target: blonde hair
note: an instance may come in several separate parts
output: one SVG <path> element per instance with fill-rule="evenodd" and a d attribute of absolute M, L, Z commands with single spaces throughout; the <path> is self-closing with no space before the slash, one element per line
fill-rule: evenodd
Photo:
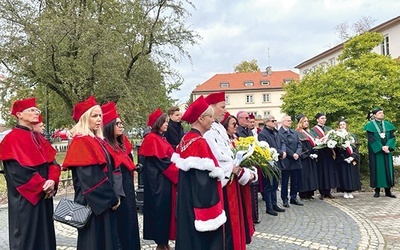
<path fill-rule="evenodd" d="M 303 116 L 303 118 L 302 116 L 298 122 L 297 127 L 296 129 L 300 131 L 303 130 L 303 123 L 305 119 L 309 119 L 305 116 Z M 308 128 L 307 126 L 306 131 L 309 131 L 309 127 Z"/>
<path fill-rule="evenodd" d="M 99 137 L 103 139 L 102 124 L 101 126 L 94 134 L 94 132 L 89 126 L 89 120 L 95 108 L 99 108 L 101 111 L 101 109 L 99 105 L 95 105 L 89 109 L 80 117 L 78 122 L 77 123 L 70 131 L 73 137 L 78 136 L 76 135 L 96 137 L 95 136 Z"/>
<path fill-rule="evenodd" d="M 209 106 L 201 115 L 200 117 L 211 116 L 215 115 L 214 114 L 214 108 L 211 106 Z"/>

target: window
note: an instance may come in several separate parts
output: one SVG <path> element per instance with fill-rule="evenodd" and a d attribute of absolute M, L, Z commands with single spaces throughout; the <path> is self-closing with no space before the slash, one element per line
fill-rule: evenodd
<path fill-rule="evenodd" d="M 331 66 L 334 66 L 336 63 L 336 61 L 334 57 L 329 59 L 329 63 L 327 63 Z"/>
<path fill-rule="evenodd" d="M 284 84 L 287 84 L 293 81 L 293 79 L 283 79 Z"/>
<path fill-rule="evenodd" d="M 229 104 L 229 96 L 227 95 L 226 94 L 225 99 L 226 104 Z"/>
<path fill-rule="evenodd" d="M 263 94 L 263 102 L 270 102 L 270 94 Z"/>
<path fill-rule="evenodd" d="M 244 84 L 244 86 L 249 87 L 249 86 L 253 86 L 254 85 L 253 81 L 245 81 Z"/>
<path fill-rule="evenodd" d="M 270 81 L 268 80 L 261 80 L 260 83 L 262 85 L 270 85 Z"/>
<path fill-rule="evenodd" d="M 253 99 L 253 95 L 246 95 L 246 103 L 253 103 L 254 102 Z"/>
<path fill-rule="evenodd" d="M 221 88 L 228 88 L 229 87 L 229 83 L 227 82 L 221 82 L 220 85 Z"/>
<path fill-rule="evenodd" d="M 389 38 L 387 34 L 385 37 L 384 35 L 384 40 L 382 44 L 381 45 L 381 51 L 382 55 L 390 55 L 389 50 Z"/>
<path fill-rule="evenodd" d="M 265 117 L 270 114 L 270 111 L 264 111 L 264 117 Z"/>

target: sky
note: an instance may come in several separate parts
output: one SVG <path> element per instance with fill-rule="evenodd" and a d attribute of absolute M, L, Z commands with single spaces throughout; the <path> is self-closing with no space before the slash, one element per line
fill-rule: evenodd
<path fill-rule="evenodd" d="M 216 74 L 230 73 L 234 72 L 234 66 L 244 61 L 257 60 L 259 68 L 264 71 L 268 65 L 272 65 L 272 70 L 290 70 L 299 73 L 295 66 L 316 55 L 343 42 L 334 27 L 345 22 L 350 26 L 364 17 L 370 17 L 373 21 L 371 28 L 400 15 L 400 1 L 396 0 L 191 0 L 197 9 L 187 8 L 191 14 L 186 23 L 202 37 L 196 46 L 186 48 L 192 58 L 192 62 L 184 58 L 180 63 L 171 65 L 184 77 L 184 82 L 179 91 L 172 92 L 172 97 L 178 99 L 178 103 L 186 102 L 195 87 L 209 79 Z"/>

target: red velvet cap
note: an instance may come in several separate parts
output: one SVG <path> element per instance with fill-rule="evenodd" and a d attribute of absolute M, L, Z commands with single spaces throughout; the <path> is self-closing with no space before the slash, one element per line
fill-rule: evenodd
<path fill-rule="evenodd" d="M 14 102 L 12 106 L 12 110 L 11 114 L 15 116 L 17 112 L 21 112 L 26 109 L 29 108 L 33 107 L 37 107 L 36 103 L 36 99 L 34 98 L 25 98 L 27 99 L 18 100 Z"/>
<path fill-rule="evenodd" d="M 249 119 L 255 119 L 255 116 L 253 114 L 249 114 Z"/>
<path fill-rule="evenodd" d="M 119 117 L 118 113 L 117 113 L 116 109 L 113 109 L 106 113 L 103 113 L 103 126 L 107 125 L 109 123 Z"/>
<path fill-rule="evenodd" d="M 33 123 L 35 125 L 43 122 L 43 117 L 44 116 L 40 115 L 39 114 L 38 121 Z"/>
<path fill-rule="evenodd" d="M 153 126 L 156 121 L 163 113 L 161 109 L 159 108 L 157 108 L 154 112 L 149 115 L 147 123 L 148 126 L 153 127 Z"/>
<path fill-rule="evenodd" d="M 80 118 L 85 112 L 91 108 L 96 105 L 98 105 L 96 101 L 94 96 L 91 96 L 84 101 L 78 103 L 74 106 L 72 118 L 77 122 L 78 122 Z"/>
<path fill-rule="evenodd" d="M 210 94 L 206 97 L 205 96 L 205 100 L 209 105 L 218 103 L 224 101 L 225 101 L 225 92 L 218 92 Z"/>
<path fill-rule="evenodd" d="M 203 96 L 200 96 L 199 98 L 192 103 L 191 103 L 182 117 L 182 120 L 186 121 L 191 124 L 193 124 L 203 113 L 209 106 L 209 104 L 208 104 Z"/>
<path fill-rule="evenodd" d="M 221 124 L 225 123 L 228 118 L 230 115 L 230 113 L 228 112 L 226 112 L 222 120 L 221 119 Z"/>
<path fill-rule="evenodd" d="M 103 114 L 104 114 L 110 111 L 115 109 L 116 111 L 116 106 L 114 102 L 108 102 L 108 103 L 101 105 L 101 109 Z"/>

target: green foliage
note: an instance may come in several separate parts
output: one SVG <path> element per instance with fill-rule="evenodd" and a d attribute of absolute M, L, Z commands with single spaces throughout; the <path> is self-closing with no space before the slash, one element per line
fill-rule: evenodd
<path fill-rule="evenodd" d="M 315 121 L 314 116 L 317 112 L 325 112 L 327 115 L 327 124 L 334 128 L 337 128 L 339 118 L 343 116 L 347 118 L 351 132 L 355 133 L 360 140 L 361 144 L 360 151 L 365 155 L 367 152 L 365 131 L 363 131 L 363 127 L 367 121 L 366 116 L 372 108 L 379 106 L 384 110 L 386 119 L 394 123 L 396 127 L 400 127 L 400 114 L 398 111 L 400 100 L 400 66 L 398 62 L 389 57 L 377 54 L 370 50 L 382 42 L 382 38 L 379 34 L 373 33 L 366 33 L 357 36 L 345 43 L 344 50 L 340 58 L 342 61 L 337 65 L 330 67 L 325 71 L 321 68 L 307 75 L 299 82 L 293 82 L 283 86 L 286 92 L 282 98 L 283 102 L 282 109 L 286 114 L 295 115 L 302 113 L 309 117 L 310 121 Z"/>
<path fill-rule="evenodd" d="M 235 66 L 234 69 L 235 72 L 240 72 L 238 73 L 247 72 L 256 72 L 260 71 L 260 68 L 258 67 L 257 60 L 254 59 L 250 61 L 243 61 Z"/>
<path fill-rule="evenodd" d="M 13 0 L 11 1 L 0 1 L 0 24 L 2 35 L 0 42 L 0 55 L 2 67 L 7 71 L 7 78 L 0 88 L 0 97 L 7 108 L 14 99 L 30 96 L 36 96 L 41 107 L 45 106 L 46 90 L 48 90 L 51 124 L 52 128 L 73 123 L 71 116 L 73 105 L 91 95 L 95 95 L 99 103 L 110 101 L 118 102 L 118 109 L 128 125 L 139 126 L 145 124 L 145 117 L 157 107 L 169 107 L 174 101 L 169 96 L 172 90 L 177 90 L 182 83 L 182 77 L 170 67 L 170 61 L 179 62 L 182 57 L 190 57 L 185 47 L 195 45 L 199 37 L 194 31 L 187 27 L 186 19 L 190 14 L 184 7 L 194 7 L 189 0 L 90 0 L 85 1 L 75 0 L 47 0 L 35 1 Z M 9 113 L 8 109 L 3 109 L 2 114 Z M 10 116 L 4 115 L 6 119 L 11 122 Z"/>

